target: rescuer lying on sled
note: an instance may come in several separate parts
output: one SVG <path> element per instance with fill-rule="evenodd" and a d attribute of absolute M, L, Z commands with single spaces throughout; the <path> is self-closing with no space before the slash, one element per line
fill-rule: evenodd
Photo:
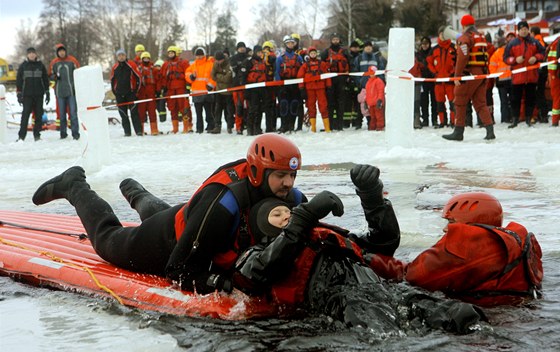
<path fill-rule="evenodd" d="M 262 199 L 269 197 L 281 198 L 294 207 L 307 198 L 294 187 L 296 175 L 301 166 L 301 155 L 297 146 L 290 140 L 277 134 L 264 134 L 255 138 L 249 146 L 246 158 L 222 166 L 204 182 L 186 204 L 180 204 L 172 207 L 149 193 L 137 182 L 131 179 L 124 180 L 120 186 L 122 192 L 133 208 L 139 212 L 142 223 L 135 227 L 123 227 L 110 205 L 94 192 L 86 181 L 85 171 L 80 167 L 73 167 L 41 185 L 31 199 L 37 206 L 57 199 L 66 199 L 74 206 L 97 254 L 106 261 L 128 270 L 164 276 L 181 285 L 182 289 L 205 294 L 216 290 L 232 291 L 231 281 L 227 279 L 240 252 L 255 244 L 245 229 L 246 216 L 251 206 Z"/>
<path fill-rule="evenodd" d="M 391 256 L 399 245 L 400 233 L 398 223 L 389 200 L 383 198 L 383 186 L 379 178 L 379 169 L 368 165 L 358 165 L 351 170 L 353 183 L 357 186 L 369 227 L 369 233 L 358 235 L 341 228 L 318 222 L 331 212 L 336 216 L 343 215 L 343 205 L 339 198 L 331 192 L 323 191 L 308 202 L 301 204 L 290 210 L 287 204 L 277 199 L 266 199 L 258 203 L 251 209 L 249 221 L 250 229 L 255 239 L 261 243 L 252 247 L 241 256 L 236 265 L 238 271 L 234 276 L 235 286 L 248 293 L 266 295 L 279 304 L 303 307 L 310 311 L 325 314 L 344 322 L 350 326 L 362 326 L 379 333 L 394 333 L 410 326 L 411 321 L 418 318 L 431 327 L 442 327 L 448 330 L 463 333 L 469 331 L 469 327 L 484 318 L 483 313 L 471 304 L 450 300 L 444 300 L 404 285 L 387 285 L 368 267 L 358 243 L 367 250 Z"/>

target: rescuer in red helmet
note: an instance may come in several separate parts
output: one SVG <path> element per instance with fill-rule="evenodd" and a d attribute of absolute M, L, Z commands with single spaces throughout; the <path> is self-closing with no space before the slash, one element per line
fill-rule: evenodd
<path fill-rule="evenodd" d="M 195 290 L 202 294 L 217 290 L 232 291 L 231 271 L 239 253 L 255 243 L 247 229 L 247 215 L 252 205 L 267 197 L 275 197 L 294 207 L 307 199 L 294 185 L 297 172 L 301 167 L 301 155 L 297 146 L 290 140 L 277 134 L 263 134 L 254 139 L 249 147 L 246 158 L 221 166 L 203 183 L 186 204 L 180 204 L 172 207 L 147 191 L 134 179 L 125 179 L 120 186 L 123 195 L 140 215 L 142 222 L 138 227 L 123 227 L 109 205 L 94 192 L 86 181 L 85 171 L 79 166 L 73 167 L 41 185 L 32 198 L 36 205 L 44 204 L 56 199 L 65 198 L 75 207 L 94 248 L 100 257 L 113 264 L 132 271 L 161 275 L 179 283 L 184 290 Z"/>
<path fill-rule="evenodd" d="M 485 306 L 493 306 L 503 304 L 519 304 L 530 298 L 539 297 L 543 275 L 541 248 L 536 237 L 520 224 L 511 221 L 506 227 L 502 227 L 503 212 L 500 202 L 492 195 L 481 192 L 470 192 L 453 196 L 443 208 L 442 217 L 450 221 L 444 229 L 444 236 L 432 247 L 421 253 L 411 263 L 405 263 L 393 258 L 381 255 L 370 255 L 370 265 L 378 275 L 387 278 L 407 281 L 412 284 L 431 291 L 441 291 L 451 297 Z"/>

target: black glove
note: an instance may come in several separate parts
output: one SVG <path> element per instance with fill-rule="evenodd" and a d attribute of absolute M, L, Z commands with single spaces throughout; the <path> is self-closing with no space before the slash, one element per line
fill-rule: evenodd
<path fill-rule="evenodd" d="M 380 171 L 376 166 L 360 164 L 353 167 L 350 172 L 351 179 L 356 188 L 356 192 L 360 198 L 363 206 L 369 208 L 374 207 L 383 203 L 383 182 L 379 179 Z"/>
<path fill-rule="evenodd" d="M 313 198 L 309 202 L 301 204 L 292 209 L 292 215 L 289 222 L 284 231 L 295 235 L 307 237 L 310 230 L 317 225 L 318 221 L 328 215 L 332 211 L 333 215 L 340 216 L 344 213 L 343 205 L 339 197 L 329 191 L 322 191 Z"/>
<path fill-rule="evenodd" d="M 164 97 L 167 95 L 167 90 L 166 88 L 162 88 L 161 93 L 162 94 L 159 96 Z"/>
<path fill-rule="evenodd" d="M 300 95 L 302 100 L 307 100 L 308 96 L 307 98 L 307 92 L 305 88 L 301 88 L 300 91 Z"/>
<path fill-rule="evenodd" d="M 196 77 L 196 74 L 192 73 L 190 75 L 190 79 L 191 81 L 195 81 Z"/>
<path fill-rule="evenodd" d="M 378 109 L 382 109 L 383 105 L 383 103 L 381 99 L 378 99 L 376 103 L 377 110 Z"/>
<path fill-rule="evenodd" d="M 45 104 L 47 104 L 48 105 L 50 101 L 50 94 L 47 90 L 45 97 Z"/>
<path fill-rule="evenodd" d="M 209 272 L 203 272 L 196 274 L 191 274 L 186 277 L 181 276 L 180 282 L 182 290 L 193 291 L 196 289 L 197 294 L 206 294 L 211 293 L 215 291 L 223 291 L 229 293 L 233 291 L 233 285 L 231 280 L 222 275 L 207 273 Z M 168 277 L 172 278 L 172 275 L 168 275 Z"/>
<path fill-rule="evenodd" d="M 17 92 L 17 100 L 20 105 L 22 105 L 24 100 L 23 101 L 23 97 L 22 92 Z"/>
<path fill-rule="evenodd" d="M 211 85 L 207 84 L 206 86 L 208 92 L 209 90 L 209 92 L 214 90 L 214 87 Z"/>

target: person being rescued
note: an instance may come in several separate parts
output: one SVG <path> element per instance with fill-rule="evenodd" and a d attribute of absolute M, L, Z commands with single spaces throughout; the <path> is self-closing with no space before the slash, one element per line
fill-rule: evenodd
<path fill-rule="evenodd" d="M 505 227 L 502 226 L 503 214 L 500 202 L 492 195 L 481 192 L 469 192 L 453 196 L 444 207 L 442 217 L 450 221 L 444 229 L 444 235 L 434 246 L 420 253 L 410 264 L 384 254 L 365 255 L 366 259 L 377 274 L 387 279 L 398 281 L 405 280 L 411 284 L 432 291 L 441 291 L 450 297 L 483 306 L 516 305 L 541 296 L 541 283 L 543 278 L 542 255 L 540 246 L 535 236 L 519 223 L 511 222 Z"/>
<path fill-rule="evenodd" d="M 241 255 L 236 264 L 237 271 L 233 277 L 234 286 L 249 294 L 270 297 L 274 302 L 287 307 L 300 307 L 311 313 L 325 314 L 348 325 L 365 327 L 377 333 L 391 334 L 409 328 L 412 320 L 418 318 L 431 328 L 443 328 L 449 331 L 466 333 L 472 325 L 485 319 L 483 312 L 473 305 L 453 300 L 444 300 L 409 286 L 401 285 L 386 285 L 367 264 L 363 256 L 363 249 L 391 257 L 400 242 L 400 229 L 390 201 L 383 198 L 382 183 L 379 179 L 379 169 L 369 165 L 357 165 L 351 170 L 352 180 L 357 187 L 369 228 L 366 234 L 352 233 L 344 229 L 318 221 L 332 212 L 334 216 L 341 216 L 344 211 L 342 202 L 336 195 L 328 191 L 321 192 L 308 202 L 299 205 L 290 210 L 289 205 L 277 198 L 264 199 L 252 207 L 249 216 L 249 229 L 257 244 Z"/>

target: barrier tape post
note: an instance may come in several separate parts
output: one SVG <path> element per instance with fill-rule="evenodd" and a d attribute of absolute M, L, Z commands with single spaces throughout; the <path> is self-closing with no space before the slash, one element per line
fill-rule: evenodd
<path fill-rule="evenodd" d="M 193 96 L 210 95 L 237 91 L 265 87 L 270 87 L 285 86 L 307 82 L 332 78 L 338 76 L 350 76 L 354 77 L 371 76 L 366 72 L 352 72 L 348 73 L 325 73 L 311 79 L 306 79 L 300 78 L 277 81 L 270 81 L 243 85 L 220 90 L 206 92 L 193 94 L 190 93 L 163 97 L 138 100 L 130 102 L 101 106 L 103 105 L 92 104 L 85 107 L 79 107 L 79 112 L 98 110 L 104 108 L 105 109 L 151 101 L 156 101 L 164 99 L 168 99 L 187 98 Z M 442 82 L 465 81 L 500 77 L 504 72 L 481 75 L 456 77 L 432 78 L 423 78 L 410 76 L 407 71 L 405 75 L 396 74 L 396 72 L 403 72 L 403 70 L 387 69 L 389 70 L 380 70 L 376 71 L 375 75 L 385 75 L 387 79 L 388 77 L 417 82 Z M 525 67 L 511 71 L 512 75 L 548 66 L 556 61 L 548 61 Z M 557 61 L 560 63 L 560 59 Z"/>

